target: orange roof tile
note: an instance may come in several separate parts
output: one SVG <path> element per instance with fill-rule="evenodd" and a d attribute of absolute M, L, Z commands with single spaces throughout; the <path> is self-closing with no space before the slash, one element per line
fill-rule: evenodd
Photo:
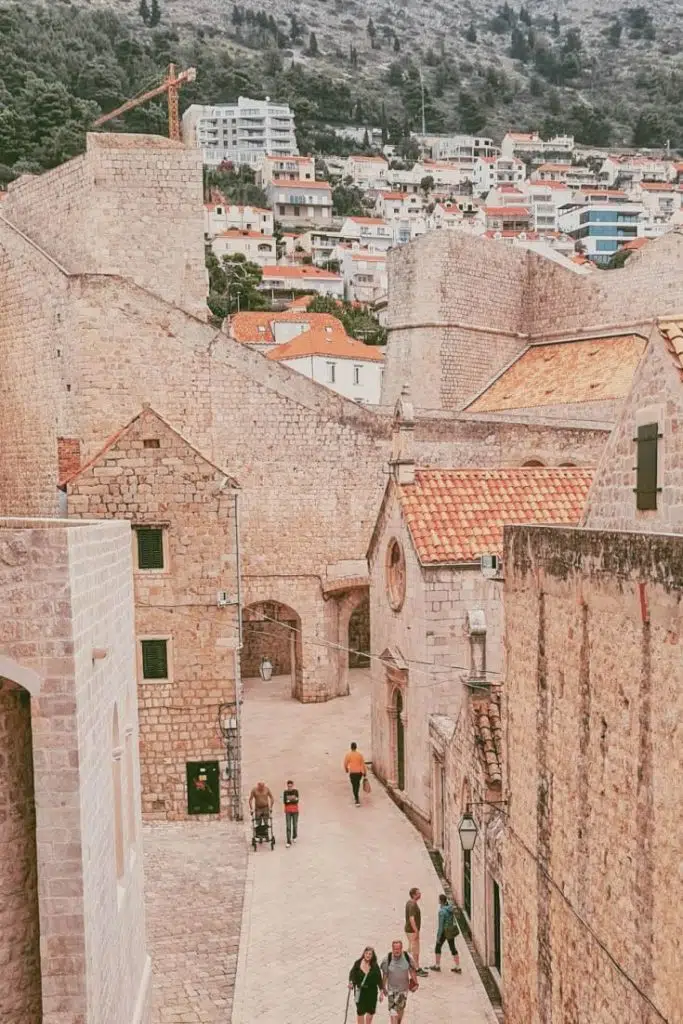
<path fill-rule="evenodd" d="M 676 187 L 673 183 L 663 182 L 641 182 L 639 186 L 641 190 L 648 191 L 676 191 Z"/>
<path fill-rule="evenodd" d="M 642 237 L 637 237 L 639 238 L 632 239 L 625 243 L 621 248 L 628 251 L 632 251 L 637 250 L 649 243 L 649 239 Z"/>
<path fill-rule="evenodd" d="M 547 163 L 539 165 L 536 169 L 537 172 L 543 171 L 562 172 L 570 171 L 572 168 L 571 164 Z"/>
<path fill-rule="evenodd" d="M 628 394 L 635 371 L 646 344 L 645 339 L 637 335 L 627 335 L 534 345 L 529 348 L 466 409 L 470 412 L 487 412 L 622 399 Z"/>
<path fill-rule="evenodd" d="M 511 216 L 517 216 L 522 217 L 531 215 L 530 207 L 512 206 L 492 207 L 485 207 L 485 213 L 489 216 L 502 216 L 506 215 Z"/>
<path fill-rule="evenodd" d="M 324 190 L 331 192 L 331 187 L 329 182 L 300 179 L 295 180 L 277 181 L 270 183 L 270 187 L 274 190 L 285 188 L 304 189 L 309 190 L 313 189 Z"/>
<path fill-rule="evenodd" d="M 398 486 L 400 505 L 417 554 L 422 564 L 474 562 L 484 553 L 502 554 L 504 525 L 539 523 L 573 525 L 579 522 L 592 477 L 592 471 L 580 468 L 525 467 L 501 469 L 416 469 L 415 483 Z"/>
<path fill-rule="evenodd" d="M 230 228 L 218 233 L 216 237 L 221 238 L 238 238 L 242 237 L 260 239 L 266 242 L 275 242 L 274 236 L 268 236 L 256 231 L 244 230 L 237 228 Z"/>
<path fill-rule="evenodd" d="M 289 341 L 279 345 L 267 353 L 267 359 L 279 361 L 315 355 L 321 355 L 358 361 L 382 362 L 385 356 L 377 347 L 369 346 L 338 331 L 329 332 L 322 328 L 316 328 L 301 333 Z"/>
<path fill-rule="evenodd" d="M 306 310 L 315 297 L 312 293 L 311 295 L 298 296 L 286 305 L 287 310 Z"/>
<path fill-rule="evenodd" d="M 233 339 L 244 344 L 276 344 L 271 324 L 280 322 L 291 323 L 303 323 L 309 325 L 311 329 L 321 329 L 329 326 L 336 331 L 345 334 L 344 328 L 340 320 L 328 313 L 310 313 L 293 309 L 278 313 L 267 312 L 241 312 L 232 315 L 229 322 L 230 334 Z"/>
<path fill-rule="evenodd" d="M 348 158 L 355 161 L 374 162 L 386 164 L 387 160 L 383 157 L 372 155 L 357 154 L 353 154 Z"/>
<path fill-rule="evenodd" d="M 273 154 L 267 154 L 265 159 L 281 162 L 286 162 L 305 163 L 314 161 L 314 156 L 303 156 L 299 155 L 295 156 L 288 156 L 284 157 Z"/>
<path fill-rule="evenodd" d="M 309 265 L 299 267 L 286 265 L 279 265 L 277 266 L 267 266 L 263 268 L 263 279 L 272 278 L 292 278 L 315 279 L 323 279 L 333 281 L 341 281 L 342 279 L 340 275 Z"/>
<path fill-rule="evenodd" d="M 355 223 L 363 225 L 376 226 L 385 225 L 386 223 L 383 218 L 356 216 L 352 216 L 348 218 Z"/>

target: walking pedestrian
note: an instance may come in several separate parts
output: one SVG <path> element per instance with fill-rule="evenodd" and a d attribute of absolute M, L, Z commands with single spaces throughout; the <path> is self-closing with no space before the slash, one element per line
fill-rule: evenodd
<path fill-rule="evenodd" d="M 448 900 L 445 894 L 440 894 L 439 899 L 439 905 L 437 931 L 435 950 L 435 963 L 430 967 L 431 971 L 440 972 L 441 953 L 444 943 L 447 942 L 453 958 L 453 966 L 450 970 L 455 973 L 461 973 L 459 955 L 455 943 L 455 939 L 460 932 L 455 917 L 455 908 Z"/>
<path fill-rule="evenodd" d="M 387 995 L 389 1013 L 392 1024 L 401 1024 L 405 1011 L 409 992 L 416 990 L 419 984 L 416 977 L 416 967 L 412 956 L 403 950 L 403 943 L 399 940 L 395 940 L 392 944 L 391 951 L 383 961 L 381 966 L 384 990 Z"/>
<path fill-rule="evenodd" d="M 349 989 L 353 989 L 356 1008 L 357 1024 L 372 1024 L 373 1017 L 376 1011 L 378 999 L 382 1001 L 384 997 L 384 982 L 375 951 L 372 947 L 366 947 L 361 957 L 353 963 L 349 976 Z"/>
<path fill-rule="evenodd" d="M 421 891 L 416 887 L 409 889 L 409 898 L 405 906 L 405 932 L 408 939 L 410 953 L 415 963 L 417 974 L 422 977 L 428 977 L 428 972 L 420 967 L 420 943 L 421 913 L 418 902 L 421 898 Z"/>
<path fill-rule="evenodd" d="M 293 842 L 296 842 L 298 834 L 299 804 L 299 791 L 295 788 L 292 780 L 288 780 L 286 784 L 286 788 L 283 792 L 283 799 L 286 827 L 286 846 L 289 848 Z"/>
<path fill-rule="evenodd" d="M 346 754 L 344 760 L 344 770 L 349 774 L 355 805 L 360 807 L 360 790 L 361 782 L 367 774 L 367 771 L 364 758 L 362 754 L 357 748 L 357 744 L 352 742 L 349 750 Z"/>
<path fill-rule="evenodd" d="M 249 797 L 249 807 L 254 815 L 254 823 L 257 828 L 262 828 L 267 827 L 274 803 L 274 799 L 270 790 L 262 780 L 251 790 Z"/>

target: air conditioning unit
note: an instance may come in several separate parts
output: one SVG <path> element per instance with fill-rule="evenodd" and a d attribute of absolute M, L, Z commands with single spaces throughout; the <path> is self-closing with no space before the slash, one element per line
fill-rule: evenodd
<path fill-rule="evenodd" d="M 482 576 L 487 579 L 503 579 L 503 567 L 502 558 L 494 554 L 484 554 L 480 556 L 480 568 Z"/>

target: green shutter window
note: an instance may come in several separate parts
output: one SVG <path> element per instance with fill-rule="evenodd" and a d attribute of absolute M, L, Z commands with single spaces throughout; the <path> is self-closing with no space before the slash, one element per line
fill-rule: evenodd
<path fill-rule="evenodd" d="M 167 641 L 162 639 L 141 640 L 142 658 L 142 673 L 144 679 L 168 679 L 168 666 Z"/>
<path fill-rule="evenodd" d="M 657 422 L 638 427 L 636 440 L 637 448 L 636 483 L 636 494 L 637 510 L 655 510 L 657 506 L 657 495 L 658 491 L 657 478 L 658 440 L 660 436 Z"/>
<path fill-rule="evenodd" d="M 162 528 L 136 527 L 137 536 L 138 568 L 143 570 L 164 568 L 163 533 Z"/>

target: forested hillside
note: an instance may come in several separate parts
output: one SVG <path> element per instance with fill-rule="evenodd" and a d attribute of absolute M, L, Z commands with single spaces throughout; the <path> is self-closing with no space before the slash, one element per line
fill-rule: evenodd
<path fill-rule="evenodd" d="M 49 6 L 27 0 L 22 4 L 0 4 L 0 184 L 22 171 L 51 167 L 82 150 L 85 130 L 100 112 L 109 110 L 159 81 L 170 61 L 198 67 L 197 81 L 182 90 L 182 103 L 231 101 L 241 94 L 288 100 L 296 112 L 302 148 L 326 152 L 344 148 L 328 129 L 337 124 L 383 125 L 385 137 L 396 142 L 421 124 L 420 67 L 424 75 L 427 131 L 474 131 L 499 136 L 507 127 L 570 131 L 587 144 L 683 145 L 683 65 L 681 55 L 681 3 L 660 1 L 647 8 L 619 4 L 581 23 L 583 7 L 578 0 L 550 16 L 546 0 L 515 8 L 483 0 L 458 6 L 405 0 L 397 4 L 332 0 L 287 5 L 204 1 L 195 11 L 190 0 L 93 0 L 92 4 L 52 0 Z M 167 129 L 164 99 L 133 110 L 114 128 L 163 133 Z"/>

